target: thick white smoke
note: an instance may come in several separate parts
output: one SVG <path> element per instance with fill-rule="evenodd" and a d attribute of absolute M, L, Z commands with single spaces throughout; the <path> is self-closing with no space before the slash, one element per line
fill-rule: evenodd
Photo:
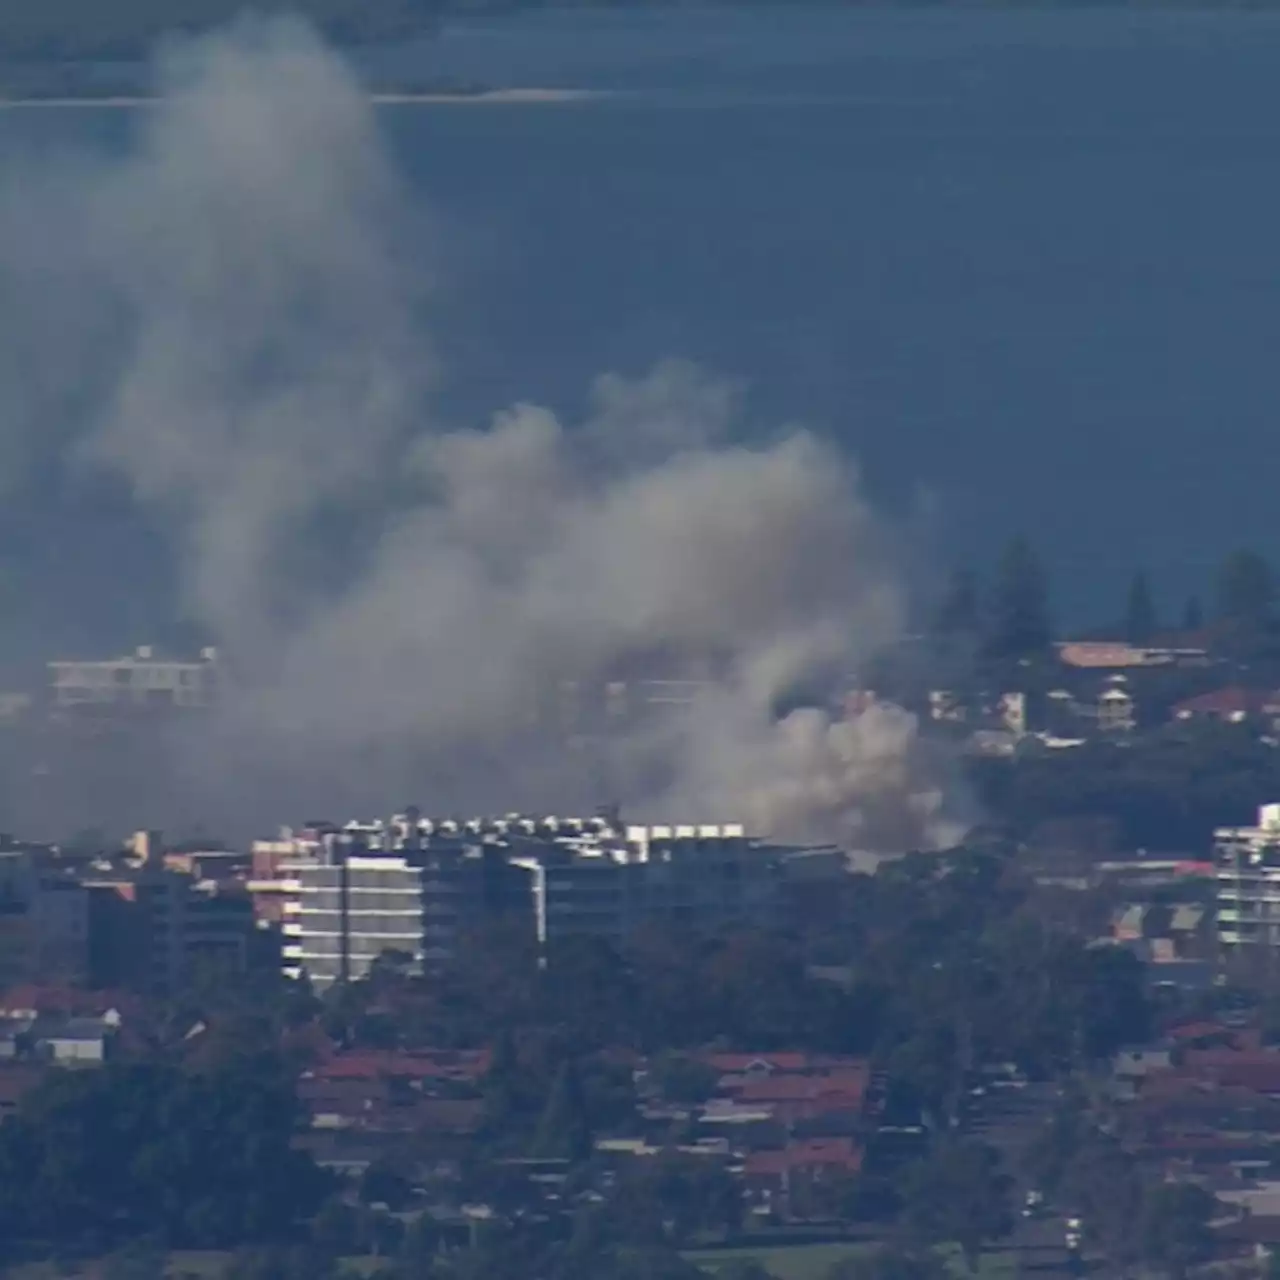
<path fill-rule="evenodd" d="M 849 723 L 807 710 L 776 720 L 777 701 L 808 681 L 846 675 L 900 629 L 903 604 L 891 556 L 846 459 L 813 435 L 794 430 L 752 446 L 732 442 L 737 390 L 672 361 L 640 379 L 599 378 L 583 422 L 567 425 L 533 405 L 506 409 L 481 431 L 442 430 L 431 423 L 432 358 L 420 324 L 430 299 L 418 269 L 425 235 L 383 149 L 369 103 L 340 61 L 296 22 L 252 23 L 167 56 L 160 65 L 161 96 L 126 160 L 25 179 L 4 207 L 25 246 L 58 228 L 59 298 L 80 317 L 69 331 L 53 308 L 45 322 L 79 353 L 72 367 L 95 396 L 77 450 L 82 463 L 119 472 L 172 529 L 190 611 L 212 630 L 236 667 L 238 686 L 192 762 L 230 804 L 303 804 L 359 803 L 367 813 L 394 802 L 556 805 L 602 788 L 673 820 L 745 820 L 763 833 L 864 843 L 943 844 L 955 833 L 939 814 L 939 780 L 906 713 L 882 706 Z M 591 739 L 565 758 L 529 720 L 544 693 L 566 681 L 598 684 L 636 672 L 679 674 L 695 662 L 716 673 L 715 687 L 610 745 Z M 48 388 L 34 386 L 12 401 L 24 413 L 50 413 Z"/>

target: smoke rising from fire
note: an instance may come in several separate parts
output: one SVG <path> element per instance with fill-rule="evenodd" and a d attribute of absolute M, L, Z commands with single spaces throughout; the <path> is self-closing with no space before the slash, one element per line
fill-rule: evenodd
<path fill-rule="evenodd" d="M 944 776 L 906 713 L 883 705 L 849 722 L 811 708 L 777 718 L 779 700 L 813 683 L 828 688 L 901 630 L 904 604 L 891 549 L 847 459 L 817 436 L 795 429 L 749 445 L 735 435 L 739 390 L 674 360 L 637 379 L 601 376 L 578 423 L 529 404 L 504 409 L 480 430 L 444 429 L 433 418 L 430 283 L 418 266 L 430 236 L 381 141 L 371 105 L 343 64 L 298 22 L 252 22 L 161 56 L 158 105 L 146 114 L 128 156 L 110 163 L 62 162 L 10 175 L 1 206 L 14 308 L 38 285 L 40 304 L 6 398 L 13 430 L 56 437 L 81 466 L 119 474 L 171 535 L 187 611 L 217 638 L 236 676 L 216 723 L 178 745 L 195 803 L 283 820 L 343 803 L 368 813 L 412 798 L 427 807 L 578 804 L 607 788 L 635 811 L 678 820 L 743 820 L 764 834 L 885 846 L 946 844 L 956 833 L 940 808 Z M 692 665 L 716 678 L 671 713 L 560 754 L 532 718 L 545 692 L 651 674 L 683 674 Z M 44 379 L 55 341 L 70 384 Z"/>

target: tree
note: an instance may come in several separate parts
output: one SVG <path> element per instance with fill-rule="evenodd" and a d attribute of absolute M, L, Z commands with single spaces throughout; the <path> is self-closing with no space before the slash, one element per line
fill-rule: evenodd
<path fill-rule="evenodd" d="M 535 1134 L 532 1155 L 545 1159 L 565 1159 L 575 1163 L 588 1159 L 593 1151 L 593 1137 L 580 1076 L 575 1063 L 571 1060 L 563 1063 L 554 1081 Z"/>
<path fill-rule="evenodd" d="M 1191 1267 L 1208 1260 L 1213 1255 L 1214 1237 L 1210 1227 L 1215 1205 L 1214 1197 L 1200 1186 L 1186 1183 L 1159 1183 L 1149 1188 L 1144 1197 L 1138 1231 L 1144 1261 L 1162 1270 L 1176 1280 L 1182 1280 Z"/>
<path fill-rule="evenodd" d="M 937 610 L 934 629 L 939 636 L 947 638 L 976 638 L 982 624 L 979 585 L 975 574 L 969 570 L 957 570 L 953 576 Z"/>
<path fill-rule="evenodd" d="M 95 1072 L 55 1073 L 24 1099 L 19 1112 L 0 1127 L 0 1211 L 14 1235 L 33 1240 L 65 1239 L 71 1229 L 87 1240 L 151 1235 L 169 1247 L 218 1247 L 276 1239 L 317 1209 L 329 1182 L 308 1156 L 292 1147 L 299 1115 L 292 1078 L 281 1062 L 253 1058 L 214 1072 L 182 1071 L 167 1065 L 109 1065 Z"/>
<path fill-rule="evenodd" d="M 1023 659 L 1038 656 L 1049 649 L 1052 639 L 1047 576 L 1042 563 L 1027 538 L 1019 537 L 1011 541 L 1003 553 L 992 590 L 989 628 L 986 645 L 988 656 L 997 660 Z"/>
<path fill-rule="evenodd" d="M 687 1054 L 675 1052 L 664 1052 L 652 1059 L 649 1069 L 649 1077 L 665 1102 L 681 1104 L 698 1104 L 706 1101 L 715 1091 L 719 1073 L 697 1058 Z"/>
<path fill-rule="evenodd" d="M 1261 554 L 1251 550 L 1239 550 L 1227 557 L 1220 567 L 1216 587 L 1218 616 L 1221 621 L 1235 628 L 1248 632 L 1257 632 L 1265 629 L 1271 620 L 1271 612 L 1275 597 L 1275 578 L 1271 566 Z"/>
<path fill-rule="evenodd" d="M 1129 643 L 1139 646 L 1149 644 L 1157 630 L 1158 624 L 1148 576 L 1144 571 L 1138 571 L 1131 581 L 1127 598 L 1125 620 L 1125 636 Z"/>
<path fill-rule="evenodd" d="M 1204 613 L 1202 604 L 1198 596 L 1192 595 L 1185 603 L 1182 620 L 1182 629 L 1187 632 L 1196 632 L 1202 629 L 1204 622 Z"/>
<path fill-rule="evenodd" d="M 998 1153 L 982 1142 L 946 1140 L 931 1155 L 909 1170 L 903 1180 L 904 1209 L 903 1224 L 916 1245 L 959 1244 L 971 1270 L 976 1270 L 983 1245 L 1008 1233 L 1014 1223 L 1011 1210 L 1011 1179 L 1000 1171 Z"/>

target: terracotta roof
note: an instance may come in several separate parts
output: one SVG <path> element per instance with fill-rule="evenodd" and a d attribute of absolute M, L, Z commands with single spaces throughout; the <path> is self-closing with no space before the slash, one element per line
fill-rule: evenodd
<path fill-rule="evenodd" d="M 124 1013 L 138 1010 L 140 1002 L 136 996 L 124 992 L 96 991 L 61 985 L 21 984 L 0 992 L 0 1014 L 24 1011 L 34 1011 L 38 1013 L 58 1013 L 73 1016 L 100 1016 L 113 1009 Z"/>
<path fill-rule="evenodd" d="M 798 1052 L 783 1053 L 733 1054 L 728 1053 L 710 1054 L 705 1059 L 706 1064 L 723 1074 L 733 1074 L 744 1073 L 754 1069 L 766 1069 L 770 1071 L 798 1073 L 811 1069 L 812 1060 L 809 1055 Z"/>
<path fill-rule="evenodd" d="M 849 1138 L 815 1139 L 791 1144 L 781 1150 L 752 1153 L 744 1161 L 744 1173 L 748 1176 L 777 1176 L 792 1172 L 827 1168 L 853 1172 L 860 1170 L 863 1158 L 863 1151 Z"/>
<path fill-rule="evenodd" d="M 735 1090 L 738 1101 L 752 1103 L 812 1100 L 839 1095 L 856 1099 L 860 1102 L 868 1085 L 869 1073 L 864 1069 L 860 1071 L 844 1071 L 822 1076 L 778 1076 L 767 1078 L 746 1080 Z"/>
<path fill-rule="evenodd" d="M 1230 1038 L 1232 1031 L 1216 1022 L 1203 1021 L 1174 1027 L 1169 1030 L 1168 1034 L 1172 1039 L 1183 1042 L 1209 1038 L 1224 1037 Z"/>
<path fill-rule="evenodd" d="M 1175 717 L 1212 716 L 1222 717 L 1250 715 L 1255 714 L 1275 701 L 1275 694 L 1247 689 L 1240 686 L 1229 686 L 1224 688 L 1193 697 L 1175 704 L 1173 710 Z"/>
<path fill-rule="evenodd" d="M 337 1054 L 312 1068 L 307 1074 L 317 1079 L 327 1080 L 356 1079 L 373 1080 L 385 1077 L 410 1079 L 447 1078 L 473 1081 L 484 1075 L 488 1068 L 490 1056 L 487 1050 L 467 1051 L 446 1051 L 424 1050 L 411 1052 L 370 1050 Z"/>

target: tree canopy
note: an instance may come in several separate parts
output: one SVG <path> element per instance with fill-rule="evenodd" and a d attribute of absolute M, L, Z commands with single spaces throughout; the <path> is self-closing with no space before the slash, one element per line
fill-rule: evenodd
<path fill-rule="evenodd" d="M 66 1242 L 75 1236 L 102 1243 L 152 1238 L 171 1247 L 220 1247 L 276 1238 L 317 1209 L 326 1181 L 311 1160 L 291 1146 L 299 1113 L 291 1079 L 274 1062 L 250 1061 L 215 1073 L 191 1072 L 158 1063 L 109 1066 L 93 1071 L 53 1072 L 0 1127 L 0 1225 L 6 1239 Z"/>

